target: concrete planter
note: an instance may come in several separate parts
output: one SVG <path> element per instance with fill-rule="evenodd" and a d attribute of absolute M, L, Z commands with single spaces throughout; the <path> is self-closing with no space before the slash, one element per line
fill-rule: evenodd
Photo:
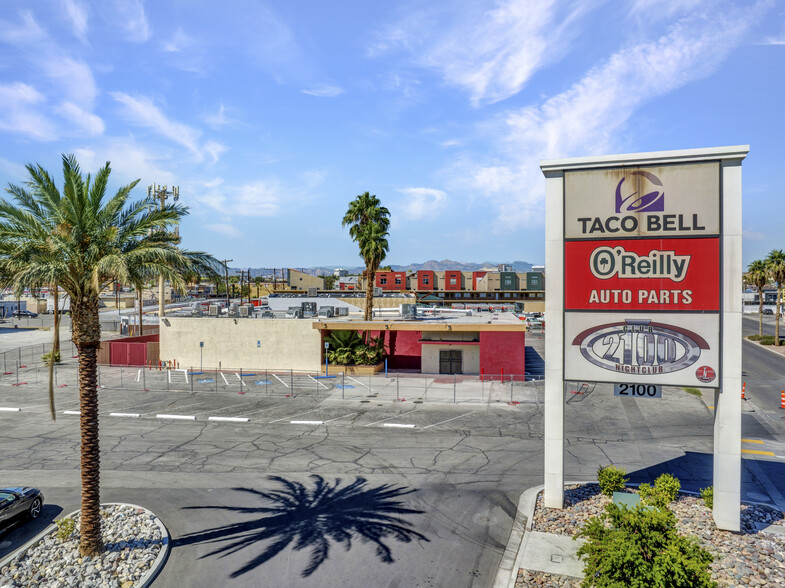
<path fill-rule="evenodd" d="M 357 375 L 372 375 L 384 370 L 384 362 L 379 363 L 374 365 L 349 365 L 345 366 L 341 365 L 329 365 L 329 374 L 339 374 L 341 373 Z M 325 366 L 322 364 L 322 373 L 325 373 Z"/>

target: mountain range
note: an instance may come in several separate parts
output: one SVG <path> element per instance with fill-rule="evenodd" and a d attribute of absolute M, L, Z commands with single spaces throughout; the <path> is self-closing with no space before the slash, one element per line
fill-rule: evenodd
<path fill-rule="evenodd" d="M 390 265 L 391 270 L 412 272 L 423 270 L 441 271 L 446 270 L 475 271 L 496 270 L 501 262 L 486 261 L 481 263 L 456 261 L 445 259 L 443 260 L 431 260 L 421 263 L 413 263 L 406 265 Z M 342 266 L 338 264 L 330 266 L 302 267 L 293 268 L 311 275 L 333 275 L 333 271 L 337 268 L 345 269 L 350 275 L 363 273 L 365 266 Z M 525 261 L 502 262 L 513 267 L 513 271 L 520 272 L 530 272 L 533 264 Z M 249 268 L 252 277 L 261 276 L 272 276 L 273 270 L 269 268 Z M 244 270 L 247 268 L 230 268 L 230 274 L 239 274 L 240 270 Z M 276 271 L 280 275 L 281 269 Z"/>

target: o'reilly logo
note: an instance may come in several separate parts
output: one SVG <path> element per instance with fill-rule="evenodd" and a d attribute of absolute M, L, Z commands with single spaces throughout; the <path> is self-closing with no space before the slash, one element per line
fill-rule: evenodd
<path fill-rule="evenodd" d="M 678 282 L 683 280 L 686 275 L 691 257 L 690 255 L 678 255 L 673 251 L 665 251 L 653 250 L 647 255 L 640 256 L 633 252 L 628 252 L 621 246 L 611 247 L 603 246 L 594 250 L 590 257 L 590 269 L 592 274 L 599 279 L 609 279 L 613 277 L 624 278 L 665 278 Z"/>
<path fill-rule="evenodd" d="M 700 358 L 702 349 L 709 350 L 709 345 L 700 335 L 677 326 L 653 322 L 647 319 L 628 319 L 623 322 L 605 324 L 592 327 L 577 335 L 572 342 L 573 346 L 578 346 L 583 357 L 592 364 L 609 371 L 621 373 L 651 375 L 673 373 L 691 366 Z"/>
<path fill-rule="evenodd" d="M 616 188 L 615 211 L 618 214 L 645 212 L 664 212 L 664 193 L 656 189 L 650 192 L 640 194 L 638 190 L 623 197 L 622 187 L 627 177 L 623 177 L 619 182 Z M 652 173 L 642 170 L 634 171 L 629 175 L 641 177 L 645 180 L 640 183 L 642 187 L 647 180 L 651 185 L 662 187 L 663 185 L 659 178 Z"/>

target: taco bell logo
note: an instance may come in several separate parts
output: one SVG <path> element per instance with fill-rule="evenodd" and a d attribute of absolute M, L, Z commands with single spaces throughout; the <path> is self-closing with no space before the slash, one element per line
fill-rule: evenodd
<path fill-rule="evenodd" d="M 626 196 L 622 196 L 622 186 L 625 181 L 626 177 L 623 177 L 619 182 L 616 189 L 615 198 L 615 210 L 616 214 L 647 212 L 664 212 L 664 193 L 657 190 L 640 195 L 638 190 Z M 641 176 L 652 185 L 662 187 L 663 185 L 659 178 L 650 172 L 639 170 L 631 173 L 632 176 Z"/>

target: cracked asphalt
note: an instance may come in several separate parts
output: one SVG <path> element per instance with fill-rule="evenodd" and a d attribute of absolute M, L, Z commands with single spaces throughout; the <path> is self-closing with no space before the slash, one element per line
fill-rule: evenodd
<path fill-rule="evenodd" d="M 288 397 L 246 393 L 202 393 L 107 389 L 101 391 L 102 501 L 137 503 L 160 515 L 173 537 L 172 554 L 154 586 L 291 586 L 394 587 L 491 586 L 508 538 L 519 497 L 524 489 L 542 483 L 543 453 L 542 386 L 534 383 L 517 389 L 518 405 L 497 401 L 461 404 L 396 402 L 387 398 Z M 567 391 L 565 471 L 568 479 L 592 479 L 599 465 L 611 463 L 625 467 L 634 481 L 650 481 L 664 470 L 676 474 L 688 490 L 710 485 L 713 435 L 711 400 L 666 387 L 661 400 L 613 398 L 611 386 L 598 386 L 579 395 Z M 73 388 L 59 388 L 57 422 L 49 418 L 44 387 L 0 385 L 0 407 L 21 407 L 20 412 L 0 412 L 0 485 L 33 485 L 43 490 L 48 504 L 40 521 L 0 533 L 0 557 L 10 552 L 50 520 L 79 508 L 78 417 L 61 411 L 79 409 Z M 744 467 L 744 498 L 772 502 L 766 480 L 785 481 L 779 461 L 756 460 L 755 467 Z M 785 447 L 781 430 L 750 417 L 769 444 Z M 249 422 L 215 422 L 209 416 L 247 417 Z M 161 419 L 158 414 L 192 415 L 196 420 Z M 110 416 L 111 412 L 139 413 L 139 418 Z M 542 356 L 542 340 L 532 340 L 533 351 Z"/>

